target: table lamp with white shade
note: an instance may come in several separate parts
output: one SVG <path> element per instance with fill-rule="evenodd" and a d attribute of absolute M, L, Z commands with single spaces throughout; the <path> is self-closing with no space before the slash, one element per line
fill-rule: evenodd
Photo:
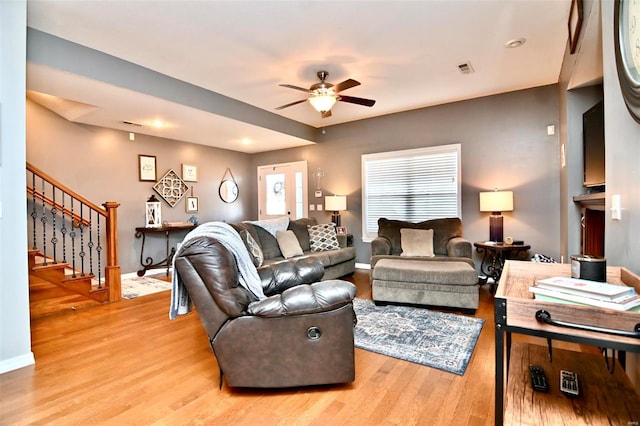
<path fill-rule="evenodd" d="M 502 211 L 513 211 L 513 191 L 499 191 L 497 190 L 490 192 L 480 192 L 480 212 L 491 212 L 490 221 L 490 240 L 496 242 L 503 242 L 503 220 Z"/>
<path fill-rule="evenodd" d="M 347 197 L 342 195 L 335 195 L 331 196 L 325 196 L 325 211 L 332 211 L 332 222 L 337 226 L 341 226 L 340 214 L 339 212 L 347 209 L 346 200 Z"/>

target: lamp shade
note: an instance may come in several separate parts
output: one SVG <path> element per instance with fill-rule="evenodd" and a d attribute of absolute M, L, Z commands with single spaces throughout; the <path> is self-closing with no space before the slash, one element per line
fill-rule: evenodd
<path fill-rule="evenodd" d="M 480 192 L 480 212 L 492 212 L 513 211 L 513 191 L 493 191 L 491 192 Z"/>
<path fill-rule="evenodd" d="M 338 195 L 331 196 L 325 196 L 325 210 L 332 211 L 343 211 L 347 209 L 346 196 Z"/>
<path fill-rule="evenodd" d="M 317 112 L 325 112 L 331 110 L 332 106 L 336 103 L 336 96 L 331 94 L 320 94 L 309 97 L 309 101 Z"/>

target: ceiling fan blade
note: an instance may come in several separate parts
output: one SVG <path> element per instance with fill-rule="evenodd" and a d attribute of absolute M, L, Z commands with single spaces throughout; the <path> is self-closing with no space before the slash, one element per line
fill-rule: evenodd
<path fill-rule="evenodd" d="M 335 93 L 337 93 L 350 88 L 360 85 L 361 83 L 355 80 L 351 79 L 348 79 L 344 81 L 340 83 L 339 83 L 333 87 Z"/>
<path fill-rule="evenodd" d="M 327 111 L 321 112 L 322 119 L 323 118 L 327 118 L 332 116 L 331 110 L 329 110 Z"/>
<path fill-rule="evenodd" d="M 281 110 L 285 108 L 299 104 L 307 101 L 307 99 L 303 99 L 303 100 L 296 101 L 285 105 L 280 106 L 274 109 L 278 110 Z"/>
<path fill-rule="evenodd" d="M 293 85 L 287 84 L 280 84 L 279 86 L 293 89 L 302 91 L 308 93 L 312 92 L 308 89 Z"/>
<path fill-rule="evenodd" d="M 376 102 L 375 100 L 355 97 L 341 95 L 338 97 L 338 101 L 346 102 L 360 105 L 365 106 L 372 107 Z"/>

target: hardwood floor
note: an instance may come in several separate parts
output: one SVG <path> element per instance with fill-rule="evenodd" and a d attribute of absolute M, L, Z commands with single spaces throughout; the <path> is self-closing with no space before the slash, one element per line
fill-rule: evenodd
<path fill-rule="evenodd" d="M 30 276 L 29 292 L 30 302 L 30 315 L 31 321 L 48 316 L 62 314 L 80 309 L 101 305 L 101 303 L 87 298 L 69 290 L 59 287 L 37 277 Z"/>
<path fill-rule="evenodd" d="M 356 380 L 351 384 L 280 390 L 242 390 L 218 387 L 218 368 L 196 311 L 171 322 L 168 317 L 169 291 L 106 305 L 86 306 L 76 310 L 64 309 L 56 315 L 32 315 L 32 347 L 36 360 L 36 365 L 0 375 L 0 424 L 127 424 L 307 425 L 494 425 L 494 338 L 493 299 L 486 286 L 480 289 L 480 307 L 475 315 L 486 320 L 473 356 L 463 377 L 362 350 L 356 348 Z M 358 287 L 358 297 L 370 298 L 369 271 L 358 270 L 352 279 Z"/>

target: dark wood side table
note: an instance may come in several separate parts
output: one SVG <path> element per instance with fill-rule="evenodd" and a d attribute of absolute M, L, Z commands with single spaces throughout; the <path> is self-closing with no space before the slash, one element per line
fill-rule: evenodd
<path fill-rule="evenodd" d="M 176 251 L 175 247 L 170 247 L 169 238 L 171 233 L 188 230 L 195 228 L 195 224 L 179 224 L 177 225 L 164 225 L 160 227 L 137 227 L 135 235 L 136 238 L 142 238 L 142 242 L 140 256 L 140 262 L 142 269 L 137 271 L 137 276 L 143 276 L 147 270 L 159 267 L 166 267 L 166 276 L 169 276 L 169 271 L 173 257 Z M 159 233 L 164 233 L 166 246 L 166 257 L 158 262 L 154 262 L 153 258 L 149 256 L 144 259 L 144 248 L 147 234 L 157 234 Z"/>
<path fill-rule="evenodd" d="M 531 247 L 526 244 L 517 244 L 497 243 L 488 241 L 474 243 L 477 253 L 483 256 L 480 269 L 481 273 L 485 275 L 484 282 L 490 277 L 494 281 L 491 287 L 491 293 L 494 293 L 501 276 L 505 260 L 525 260 L 528 256 L 528 251 Z"/>

